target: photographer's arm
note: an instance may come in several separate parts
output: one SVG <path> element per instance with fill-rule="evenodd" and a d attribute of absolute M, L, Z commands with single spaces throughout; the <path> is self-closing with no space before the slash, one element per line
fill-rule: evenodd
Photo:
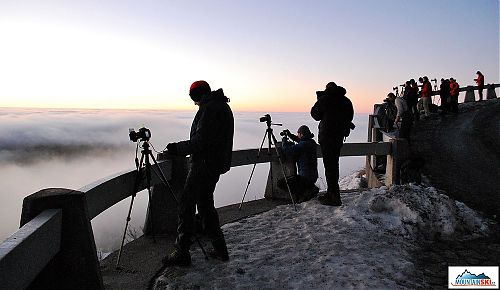
<path fill-rule="evenodd" d="M 217 131 L 215 128 L 217 126 L 216 115 L 213 111 L 206 107 L 201 114 L 196 127 L 194 135 L 189 140 L 183 141 L 176 143 L 177 151 L 177 155 L 183 155 L 183 156 L 195 153 L 200 151 L 204 148 L 208 148 L 208 146 L 212 146 L 212 142 L 216 139 L 209 135 Z"/>
<path fill-rule="evenodd" d="M 297 136 L 291 133 L 289 133 L 288 136 L 291 140 L 298 143 L 300 140 Z"/>

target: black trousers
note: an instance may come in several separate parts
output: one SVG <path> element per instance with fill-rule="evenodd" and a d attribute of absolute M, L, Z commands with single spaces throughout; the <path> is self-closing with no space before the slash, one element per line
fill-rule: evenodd
<path fill-rule="evenodd" d="M 212 242 L 223 241 L 224 237 L 220 226 L 218 214 L 214 205 L 214 198 L 213 194 L 220 175 L 212 173 L 203 162 L 192 163 L 191 168 L 188 174 L 185 185 L 180 198 L 178 222 L 178 235 L 176 241 L 176 246 L 182 250 L 189 250 L 195 230 L 195 212 L 197 207 L 201 219 L 203 232 Z"/>
<path fill-rule="evenodd" d="M 337 195 L 339 194 L 340 190 L 338 182 L 339 178 L 339 163 L 340 151 L 343 144 L 343 136 L 339 135 L 340 136 L 333 136 L 329 139 L 320 141 L 321 151 L 322 149 L 323 160 L 325 171 L 325 175 L 328 187 L 327 192 Z"/>
<path fill-rule="evenodd" d="M 294 197 L 294 201 L 297 202 L 297 200 L 303 199 L 310 198 L 310 193 L 316 185 L 309 179 L 299 175 L 294 175 L 287 178 L 285 183 L 285 178 L 278 179 L 277 186 L 281 189 L 287 191 L 286 181 L 288 184 L 291 192 Z"/>
<path fill-rule="evenodd" d="M 456 95 L 452 95 L 450 98 L 450 111 L 456 113 L 458 112 L 458 94 Z"/>
<path fill-rule="evenodd" d="M 409 140 L 411 127 L 413 122 L 412 115 L 409 111 L 405 111 L 402 116 L 401 127 L 399 131 L 399 137 L 401 138 L 405 138 Z"/>

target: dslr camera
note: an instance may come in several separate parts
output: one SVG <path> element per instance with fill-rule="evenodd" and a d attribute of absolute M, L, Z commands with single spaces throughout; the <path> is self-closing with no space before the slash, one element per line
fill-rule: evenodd
<path fill-rule="evenodd" d="M 290 131 L 287 129 L 284 130 L 279 133 L 281 135 L 279 136 L 286 137 L 290 134 Z"/>
<path fill-rule="evenodd" d="M 271 116 L 268 114 L 265 115 L 259 119 L 261 123 L 262 122 L 269 122 L 270 124 L 271 120 Z"/>
<path fill-rule="evenodd" d="M 129 129 L 129 137 L 132 142 L 137 142 L 138 140 L 143 141 L 149 141 L 149 140 L 151 137 L 151 132 L 148 128 L 144 127 L 140 128 L 139 128 L 137 132 L 132 128 Z"/>

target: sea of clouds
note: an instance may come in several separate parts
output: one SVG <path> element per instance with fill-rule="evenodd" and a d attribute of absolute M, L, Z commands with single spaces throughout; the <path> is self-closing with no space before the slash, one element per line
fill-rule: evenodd
<path fill-rule="evenodd" d="M 45 188 L 56 187 L 77 189 L 109 175 L 134 168 L 134 163 L 136 144 L 130 141 L 128 136 L 129 128 L 137 129 L 145 125 L 152 133 L 151 142 L 159 152 L 170 142 L 188 139 L 191 123 L 196 111 L 134 110 L 79 110 L 57 109 L 10 109 L 2 108 L 0 112 L 0 202 L 2 209 L 0 213 L 0 240 L 4 239 L 18 229 L 23 197 Z M 92 221 L 97 247 L 107 251 L 118 246 L 130 200 L 126 199 L 97 217 Z M 234 112 L 235 122 L 234 150 L 259 147 L 267 127 L 258 120 L 265 112 Z M 215 191 L 215 203 L 217 207 L 229 204 L 238 203 L 241 199 L 251 171 L 251 165 L 233 168 L 230 172 L 222 176 Z M 294 132 L 302 124 L 308 125 L 313 132 L 317 132 L 317 123 L 306 113 L 270 113 L 274 121 L 284 125 L 274 127 L 276 137 L 280 139 L 279 132 L 286 128 Z M 259 164 L 252 179 L 246 199 L 255 199 L 263 197 L 268 168 L 266 164 Z M 147 195 L 139 194 L 134 205 L 131 224 L 139 233 L 143 226 L 147 203 Z M 356 128 L 349 137 L 348 142 L 366 142 L 368 115 L 360 114 L 355 117 Z M 341 175 L 346 175 L 364 166 L 364 157 L 341 157 Z M 325 189 L 323 166 L 320 158 L 319 163 L 320 178 L 317 185 Z"/>

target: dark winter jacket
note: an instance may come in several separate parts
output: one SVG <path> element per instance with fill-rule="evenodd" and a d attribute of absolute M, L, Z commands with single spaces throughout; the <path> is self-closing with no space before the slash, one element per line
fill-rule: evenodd
<path fill-rule="evenodd" d="M 319 128 L 318 139 L 320 144 L 324 142 L 339 140 L 339 136 L 345 136 L 346 132 L 349 132 L 349 127 L 353 118 L 354 113 L 351 101 L 345 96 L 346 90 L 342 87 L 338 86 L 331 92 L 329 92 L 322 96 L 318 97 L 317 101 L 311 109 L 311 115 L 316 121 L 320 121 L 318 128 Z"/>
<path fill-rule="evenodd" d="M 190 135 L 190 140 L 177 142 L 177 150 L 180 155 L 191 155 L 191 162 L 201 162 L 206 164 L 208 170 L 213 173 L 222 174 L 230 170 L 231 163 L 234 129 L 234 120 L 232 112 L 228 104 L 229 100 L 224 94 L 222 89 L 212 92 L 201 100 L 198 111 L 192 123 Z"/>
<path fill-rule="evenodd" d="M 440 88 L 440 95 L 442 98 L 446 98 L 450 96 L 450 82 L 447 80 L 445 80 L 441 83 Z"/>
<path fill-rule="evenodd" d="M 299 175 L 309 180 L 313 183 L 315 183 L 318 177 L 317 162 L 317 145 L 311 135 L 298 140 L 298 143 L 296 144 L 286 139 L 283 140 L 283 151 L 286 157 L 291 157 L 297 163 Z"/>

